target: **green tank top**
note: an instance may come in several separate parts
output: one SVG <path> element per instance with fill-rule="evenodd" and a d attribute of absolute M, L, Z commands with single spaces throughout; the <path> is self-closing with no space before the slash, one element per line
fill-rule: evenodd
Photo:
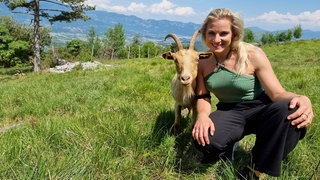
<path fill-rule="evenodd" d="M 241 75 L 234 72 L 230 70 L 219 64 L 218 69 L 213 72 L 205 77 L 206 86 L 210 92 L 214 93 L 217 98 L 218 98 L 220 102 L 231 103 L 238 102 L 255 99 L 264 91 L 257 77 L 255 76 L 251 76 Z"/>

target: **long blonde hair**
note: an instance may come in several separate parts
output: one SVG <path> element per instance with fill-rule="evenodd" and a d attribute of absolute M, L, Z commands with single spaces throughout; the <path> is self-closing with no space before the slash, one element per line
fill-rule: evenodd
<path fill-rule="evenodd" d="M 232 38 L 231 49 L 238 54 L 238 60 L 236 65 L 237 71 L 239 74 L 243 74 L 245 71 L 249 63 L 247 50 L 254 47 L 255 46 L 249 44 L 242 41 L 244 34 L 244 25 L 243 20 L 240 15 L 226 8 L 218 8 L 220 9 L 215 9 L 210 12 L 206 18 L 202 26 L 201 31 L 202 36 L 202 40 L 205 44 L 206 36 L 206 32 L 208 24 L 212 21 L 219 20 L 225 18 L 227 18 L 231 20 L 231 28 L 233 36 Z"/>

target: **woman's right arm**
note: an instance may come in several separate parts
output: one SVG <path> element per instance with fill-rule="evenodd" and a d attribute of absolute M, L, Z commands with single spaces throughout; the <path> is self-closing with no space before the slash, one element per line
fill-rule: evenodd
<path fill-rule="evenodd" d="M 214 125 L 209 116 L 211 112 L 211 105 L 210 98 L 206 97 L 204 98 L 197 99 L 197 118 L 192 131 L 192 135 L 195 140 L 201 145 L 209 144 L 210 142 L 208 135 L 209 136 L 208 132 L 210 132 L 210 135 L 213 136 L 215 130 Z M 197 81 L 196 95 L 202 95 L 211 93 L 207 90 L 204 80 L 203 71 L 204 65 L 201 63 L 199 63 L 199 68 L 198 72 Z"/>

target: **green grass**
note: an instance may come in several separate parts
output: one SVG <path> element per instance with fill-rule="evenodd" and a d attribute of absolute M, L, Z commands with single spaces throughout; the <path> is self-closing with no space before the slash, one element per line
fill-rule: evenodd
<path fill-rule="evenodd" d="M 173 63 L 159 58 L 143 59 L 108 61 L 104 62 L 115 66 L 86 71 L 76 70 L 66 74 L 36 73 L 27 72 L 23 78 L 19 79 L 13 75 L 14 69 L 0 69 L 0 127 L 23 123 L 22 125 L 0 133 L 0 179 L 234 179 L 238 168 L 246 164 L 250 159 L 249 152 L 253 144 L 254 136 L 248 136 L 240 142 L 240 146 L 236 152 L 236 160 L 233 165 L 228 162 L 219 162 L 213 165 L 207 166 L 199 164 L 200 155 L 193 146 L 190 133 L 190 117 L 183 118 L 183 129 L 180 134 L 175 137 L 168 134 L 168 130 L 173 122 L 174 116 L 173 107 L 174 101 L 170 93 L 170 83 L 175 71 Z M 319 143 L 320 133 L 318 113 L 320 112 L 318 90 L 320 86 L 320 58 L 318 54 L 320 47 L 320 40 L 312 41 L 299 41 L 287 44 L 262 47 L 268 55 L 283 86 L 288 90 L 309 96 L 312 101 L 315 115 L 313 123 L 308 129 L 307 135 L 283 163 L 281 179 L 320 179 L 319 171 L 316 167 L 319 162 Z M 264 179 L 277 179 L 265 176 Z"/>

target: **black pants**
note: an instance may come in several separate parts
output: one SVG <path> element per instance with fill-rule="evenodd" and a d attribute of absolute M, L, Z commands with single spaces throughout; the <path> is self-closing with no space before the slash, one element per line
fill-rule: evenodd
<path fill-rule="evenodd" d="M 281 162 L 295 147 L 299 140 L 303 138 L 306 132 L 305 128 L 299 129 L 291 125 L 291 121 L 287 120 L 287 116 L 297 109 L 289 109 L 289 100 L 273 102 L 263 93 L 257 100 L 245 101 L 238 103 L 217 103 L 217 110 L 209 115 L 215 126 L 215 132 L 213 136 L 209 135 L 211 144 L 202 146 L 195 142 L 196 147 L 206 155 L 218 157 L 233 148 L 234 143 L 242 139 L 245 135 L 252 134 L 256 134 L 256 141 L 252 151 L 252 166 L 261 172 L 274 176 L 280 176 L 280 170 Z"/>

